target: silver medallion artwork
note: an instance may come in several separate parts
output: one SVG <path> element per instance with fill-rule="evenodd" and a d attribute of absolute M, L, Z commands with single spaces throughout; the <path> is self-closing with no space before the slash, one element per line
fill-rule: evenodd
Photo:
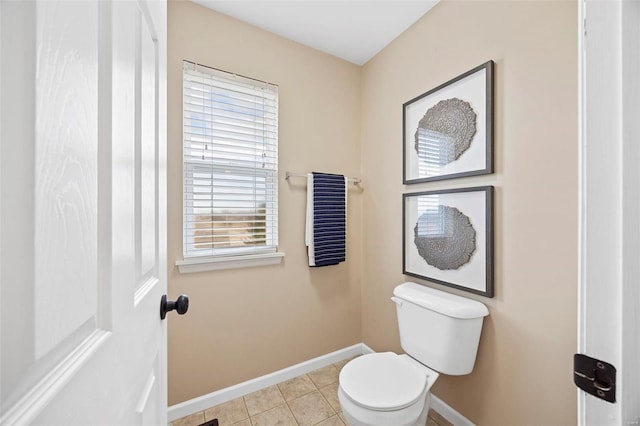
<path fill-rule="evenodd" d="M 454 207 L 439 205 L 437 209 L 427 211 L 419 217 L 414 230 L 414 242 L 420 256 L 429 264 L 441 270 L 455 270 L 468 263 L 476 249 L 476 232 L 467 216 Z"/>
<path fill-rule="evenodd" d="M 439 165 L 445 165 L 458 159 L 469 147 L 476 132 L 476 119 L 477 115 L 469 103 L 457 98 L 451 98 L 439 102 L 428 110 L 419 122 L 415 135 L 415 149 L 420 159 L 428 163 Z"/>

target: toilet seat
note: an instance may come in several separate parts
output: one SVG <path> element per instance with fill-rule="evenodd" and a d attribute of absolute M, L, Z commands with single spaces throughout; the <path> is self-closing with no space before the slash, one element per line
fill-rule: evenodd
<path fill-rule="evenodd" d="M 357 358 L 348 363 L 341 371 L 339 380 L 340 386 L 345 395 L 354 403 L 364 408 L 376 411 L 390 411 L 401 410 L 414 404 L 424 397 L 425 390 L 428 381 L 426 375 L 393 352 L 370 354 Z"/>

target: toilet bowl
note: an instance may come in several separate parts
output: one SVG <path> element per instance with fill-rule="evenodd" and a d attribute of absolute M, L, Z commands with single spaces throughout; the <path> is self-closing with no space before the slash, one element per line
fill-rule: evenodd
<path fill-rule="evenodd" d="M 340 372 L 338 395 L 343 414 L 351 426 L 422 426 L 426 424 L 430 401 L 430 389 L 440 374 L 457 375 L 469 374 L 473 370 L 484 316 L 489 313 L 485 305 L 477 301 L 458 296 L 414 283 L 408 282 L 395 287 L 392 299 L 396 305 L 401 347 L 407 354 L 400 355 L 390 352 L 368 354 L 357 358 L 346 364 Z"/>
<path fill-rule="evenodd" d="M 426 424 L 430 401 L 430 389 L 439 375 L 406 355 L 400 355 L 390 352 L 364 355 L 348 363 L 341 371 L 339 381 L 338 398 L 345 417 L 351 426 L 375 426 L 379 425 L 408 426 Z"/>

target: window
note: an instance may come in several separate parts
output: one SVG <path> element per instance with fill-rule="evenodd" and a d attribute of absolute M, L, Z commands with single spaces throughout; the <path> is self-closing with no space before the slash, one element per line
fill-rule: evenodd
<path fill-rule="evenodd" d="M 232 257 L 236 262 L 239 257 L 266 258 L 260 255 L 276 252 L 278 243 L 277 216 L 278 114 L 278 88 L 274 85 L 184 61 L 183 71 L 183 124 L 184 232 L 184 261 L 178 262 L 179 266 L 207 261 L 219 261 Z"/>
<path fill-rule="evenodd" d="M 439 196 L 434 194 L 418 197 L 418 211 L 420 214 L 417 224 L 417 235 L 421 237 L 436 238 L 446 238 L 448 235 L 448 231 L 446 226 L 450 221 L 446 221 L 446 211 L 440 203 Z"/>

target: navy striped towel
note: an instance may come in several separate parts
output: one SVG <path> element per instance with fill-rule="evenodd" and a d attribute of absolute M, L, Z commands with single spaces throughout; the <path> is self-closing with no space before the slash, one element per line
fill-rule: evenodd
<path fill-rule="evenodd" d="M 306 233 L 305 238 L 308 249 L 310 266 L 325 266 L 337 264 L 346 260 L 346 231 L 347 179 L 342 175 L 319 173 L 314 172 L 313 174 L 308 174 L 307 189 Z"/>

